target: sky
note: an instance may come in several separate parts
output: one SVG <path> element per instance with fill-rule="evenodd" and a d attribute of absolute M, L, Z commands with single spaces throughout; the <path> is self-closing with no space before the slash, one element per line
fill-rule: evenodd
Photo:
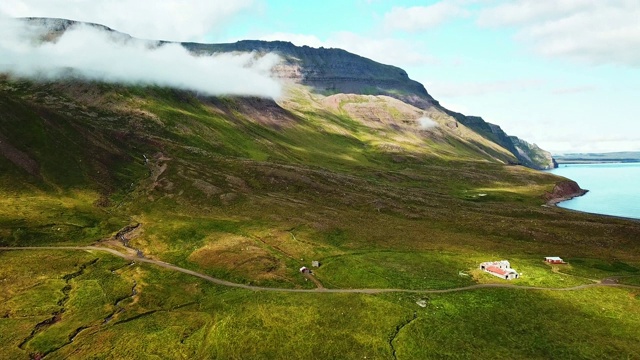
<path fill-rule="evenodd" d="M 212 0 L 1 0 L 0 14 L 16 17 L 27 16 L 59 17 L 100 23 L 141 38 L 182 41 L 229 42 L 245 39 L 286 40 L 298 45 L 338 47 L 378 61 L 404 68 L 411 78 L 424 84 L 429 93 L 447 108 L 469 115 L 482 116 L 485 120 L 499 125 L 506 131 L 555 153 L 580 152 L 640 151 L 640 14 L 640 0 L 422 0 L 325 0 L 321 1 L 249 0 L 220 1 Z"/>

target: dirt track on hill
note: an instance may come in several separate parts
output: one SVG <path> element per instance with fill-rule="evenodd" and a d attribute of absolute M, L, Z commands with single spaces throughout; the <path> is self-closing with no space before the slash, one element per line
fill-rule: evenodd
<path fill-rule="evenodd" d="M 257 291 L 267 291 L 297 293 L 351 293 L 370 294 L 391 293 L 396 292 L 426 294 L 447 293 L 487 288 L 503 288 L 523 290 L 571 291 L 580 290 L 595 287 L 610 287 L 640 289 L 640 286 L 627 285 L 614 283 L 610 282 L 610 278 L 604 279 L 598 283 L 588 284 L 564 288 L 554 288 L 527 286 L 520 286 L 509 284 L 480 284 L 463 287 L 446 289 L 417 290 L 403 289 L 331 289 L 327 288 L 307 289 L 294 289 L 263 287 L 235 283 L 213 277 L 164 262 L 130 255 L 122 253 L 114 249 L 94 246 L 62 246 L 60 247 L 0 247 L 0 251 L 35 250 L 60 250 L 93 251 L 105 252 L 130 261 L 153 264 L 168 269 L 180 272 L 197 277 L 218 285 L 243 289 Z"/>

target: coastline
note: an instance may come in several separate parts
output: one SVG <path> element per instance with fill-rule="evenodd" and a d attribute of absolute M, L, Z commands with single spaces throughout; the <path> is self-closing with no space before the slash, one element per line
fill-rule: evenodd
<path fill-rule="evenodd" d="M 614 220 L 619 220 L 630 221 L 640 223 L 640 218 L 634 218 L 621 216 L 613 215 L 598 213 L 583 211 L 573 209 L 565 208 L 557 206 L 557 204 L 556 204 L 550 206 L 553 206 L 563 210 L 582 214 L 586 214 L 591 215 L 603 217 Z"/>
<path fill-rule="evenodd" d="M 558 204 L 562 202 L 586 195 L 586 194 L 590 191 L 585 189 L 581 189 L 581 191 L 559 197 L 553 198 L 547 201 L 545 205 L 558 207 Z"/>
<path fill-rule="evenodd" d="M 630 220 L 636 223 L 640 221 L 640 216 L 635 205 L 640 198 L 636 187 L 624 187 L 628 185 L 627 180 L 640 175 L 640 167 L 638 163 L 632 162 L 609 162 L 604 163 L 576 164 L 561 164 L 560 168 L 568 168 L 563 170 L 555 169 L 548 172 L 566 179 L 558 182 L 552 191 L 547 191 L 543 196 L 546 206 L 553 206 L 580 213 L 603 216 L 607 219 Z M 575 181 L 568 180 L 572 178 L 584 180 L 593 191 L 598 190 L 598 194 L 594 194 L 587 199 L 579 200 L 566 204 L 560 203 L 585 195 L 580 187 Z M 613 204 L 618 203 L 614 199 L 619 197 L 625 198 L 619 200 L 623 207 L 619 211 Z M 612 195 L 603 196 L 608 190 Z M 595 206 L 602 202 L 604 206 Z M 610 189 L 615 185 L 617 189 Z M 616 185 L 619 181 L 621 186 Z M 598 166 L 603 166 L 602 170 Z M 635 203 L 632 199 L 636 199 Z"/>
<path fill-rule="evenodd" d="M 558 167 L 561 165 L 579 165 L 600 164 L 631 164 L 640 163 L 640 160 L 565 160 L 556 161 Z"/>
<path fill-rule="evenodd" d="M 571 200 L 571 199 L 585 195 L 590 190 L 582 189 L 578 184 L 578 183 L 572 180 L 564 180 L 556 183 L 552 191 L 551 192 L 547 192 L 542 196 L 546 201 L 546 205 L 551 206 L 557 206 L 558 203 L 565 201 Z"/>
<path fill-rule="evenodd" d="M 560 197 L 555 197 L 548 200 L 544 206 L 560 208 L 566 211 L 592 215 L 599 216 L 611 219 L 630 221 L 636 222 L 640 222 L 640 218 L 636 218 L 605 214 L 576 210 L 574 209 L 564 208 L 557 205 L 562 202 L 586 195 L 590 191 L 585 189 L 581 189 L 573 193 L 564 195 Z"/>

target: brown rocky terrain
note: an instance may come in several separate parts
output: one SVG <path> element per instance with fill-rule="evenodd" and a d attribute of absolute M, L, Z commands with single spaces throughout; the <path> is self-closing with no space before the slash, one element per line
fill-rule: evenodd
<path fill-rule="evenodd" d="M 546 199 L 548 205 L 554 205 L 560 202 L 584 195 L 589 191 L 581 188 L 575 181 L 570 180 L 566 180 L 557 183 L 552 191 L 553 192 L 547 192 L 544 196 L 545 201 Z"/>

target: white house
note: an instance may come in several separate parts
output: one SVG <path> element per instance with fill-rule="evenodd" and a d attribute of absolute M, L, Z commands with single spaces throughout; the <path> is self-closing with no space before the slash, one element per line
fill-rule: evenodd
<path fill-rule="evenodd" d="M 503 261 L 486 262 L 480 263 L 480 269 L 500 278 L 508 280 L 517 279 L 519 276 L 518 272 L 511 268 L 509 261 L 505 260 L 501 260 Z"/>
<path fill-rule="evenodd" d="M 483 270 L 490 266 L 494 266 L 499 268 L 502 269 L 511 269 L 510 262 L 506 260 L 501 261 L 484 262 L 480 264 L 480 268 Z"/>

